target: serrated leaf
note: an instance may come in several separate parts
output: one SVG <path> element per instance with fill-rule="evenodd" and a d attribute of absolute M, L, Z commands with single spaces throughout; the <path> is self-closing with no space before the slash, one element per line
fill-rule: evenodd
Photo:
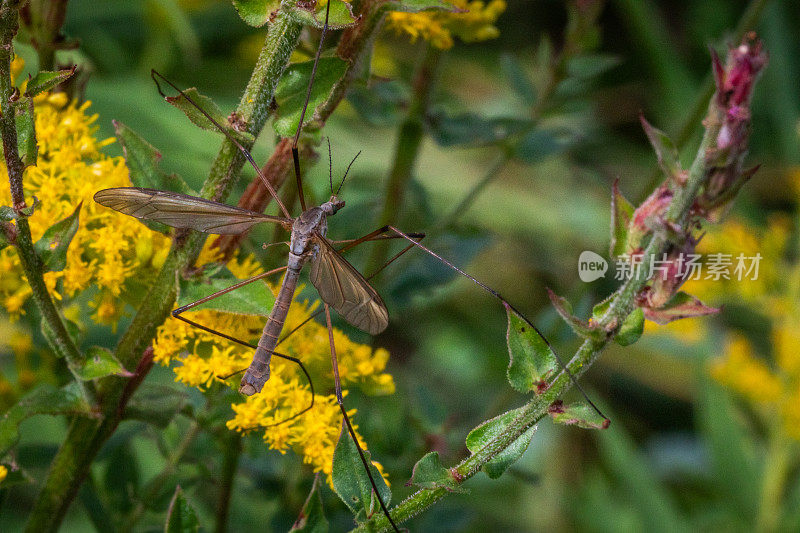
<path fill-rule="evenodd" d="M 307 498 L 301 511 L 300 515 L 291 528 L 290 532 L 299 533 L 327 533 L 329 527 L 328 522 L 324 514 L 321 494 L 319 489 L 321 477 L 316 475 L 311 490 Z"/>
<path fill-rule="evenodd" d="M 346 428 L 343 425 L 334 453 L 332 468 L 333 489 L 355 516 L 357 520 L 368 518 L 377 510 L 379 505 L 375 499 L 369 478 L 360 459 L 359 453 Z M 379 490 L 382 501 L 388 506 L 391 499 L 391 492 L 377 468 L 372 464 L 369 451 L 364 450 L 364 454 L 374 480 Z"/>
<path fill-rule="evenodd" d="M 281 0 L 233 0 L 233 4 L 240 17 L 249 25 L 256 27 L 261 27 L 269 21 L 271 14 L 280 8 Z"/>
<path fill-rule="evenodd" d="M 627 316 L 614 339 L 620 346 L 628 346 L 636 342 L 641 336 L 643 332 L 645 316 L 641 308 L 637 308 Z"/>
<path fill-rule="evenodd" d="M 567 425 L 574 425 L 586 429 L 607 429 L 610 424 L 610 420 L 602 416 L 592 407 L 583 403 L 579 403 L 568 406 L 564 406 L 563 402 L 559 400 L 551 405 L 548 411 L 555 423 Z"/>
<path fill-rule="evenodd" d="M 43 264 L 45 271 L 62 271 L 66 266 L 66 256 L 70 243 L 78 229 L 79 225 L 79 213 L 82 206 L 82 201 L 68 217 L 56 223 L 45 231 L 42 237 L 36 242 L 34 246 Z"/>
<path fill-rule="evenodd" d="M 605 333 L 596 322 L 589 323 L 579 319 L 572 314 L 572 307 L 568 300 L 555 294 L 553 291 L 547 288 L 548 295 L 554 307 L 558 313 L 567 323 L 576 334 L 584 338 L 596 339 L 598 340 L 604 337 Z"/>
<path fill-rule="evenodd" d="M 656 153 L 659 165 L 666 176 L 678 183 L 683 183 L 682 170 L 677 149 L 669 137 L 662 131 L 654 127 L 642 116 L 640 116 L 640 121 L 645 132 L 653 148 Z"/>
<path fill-rule="evenodd" d="M 283 137 L 295 136 L 305 100 L 308 82 L 313 65 L 313 60 L 301 63 L 292 65 L 287 68 L 278 85 L 275 95 L 278 106 L 273 124 L 274 130 Z M 305 117 L 305 121 L 311 121 L 317 107 L 327 100 L 334 86 L 344 74 L 347 64 L 344 60 L 337 57 L 320 58 Z"/>
<path fill-rule="evenodd" d="M 291 18 L 296 22 L 300 24 L 313 26 L 317 28 L 322 28 L 325 24 L 327 4 L 323 5 L 319 1 L 312 4 L 301 3 L 299 2 L 288 8 L 288 12 Z M 353 25 L 356 20 L 350 4 L 342 0 L 330 0 L 330 11 L 328 15 L 328 27 L 331 29 L 342 29 Z"/>
<path fill-rule="evenodd" d="M 132 185 L 145 188 L 169 190 L 186 194 L 194 194 L 185 181 L 175 174 L 168 174 L 159 168 L 159 163 L 162 157 L 161 153 L 134 131 L 121 122 L 113 121 L 116 137 L 122 148 L 129 172 Z"/>
<path fill-rule="evenodd" d="M 268 286 L 262 281 L 255 281 L 213 299 L 194 308 L 194 310 L 209 309 L 239 314 L 255 316 L 267 316 L 275 303 L 274 295 Z M 178 305 L 182 306 L 194 302 L 230 287 L 241 281 L 225 268 L 221 268 L 210 277 L 196 276 L 189 280 L 181 279 L 179 286 L 179 292 Z"/>
<path fill-rule="evenodd" d="M 222 134 L 221 128 L 241 143 L 250 144 L 254 142 L 255 136 L 245 131 L 240 131 L 231 126 L 228 118 L 210 97 L 203 95 L 195 88 L 184 89 L 181 95 L 164 97 L 166 101 L 183 112 L 193 124 L 205 130 Z M 212 118 L 217 124 L 212 123 Z"/>
<path fill-rule="evenodd" d="M 105 348 L 97 346 L 92 346 L 86 352 L 86 358 L 80 367 L 73 368 L 73 373 L 81 379 L 86 381 L 113 375 L 124 377 L 130 377 L 134 375 L 123 367 L 111 351 Z"/>
<path fill-rule="evenodd" d="M 25 101 L 18 102 L 17 111 L 15 115 L 15 119 L 18 135 L 17 143 L 18 147 L 19 155 L 25 167 L 36 165 L 38 154 L 38 145 L 35 130 L 35 118 L 32 98 L 26 98 Z"/>
<path fill-rule="evenodd" d="M 52 89 L 62 82 L 73 76 L 76 70 L 76 65 L 69 69 L 66 69 L 53 72 L 47 71 L 40 71 L 28 81 L 25 92 L 25 96 L 32 97 L 38 94 Z"/>
<path fill-rule="evenodd" d="M 634 206 L 620 193 L 617 180 L 616 179 L 612 187 L 611 212 L 611 227 L 610 254 L 612 258 L 621 256 L 626 253 L 629 224 L 634 212 Z"/>
<path fill-rule="evenodd" d="M 460 10 L 456 6 L 443 0 L 391 0 L 382 5 L 382 8 L 389 11 L 394 11 L 410 13 L 418 13 L 424 11 L 444 11 L 455 12 Z"/>
<path fill-rule="evenodd" d="M 428 453 L 419 460 L 414 466 L 411 479 L 405 485 L 413 484 L 424 489 L 444 488 L 449 491 L 462 491 L 464 490 L 455 479 L 451 471 L 442 465 L 438 452 L 434 451 Z"/>
<path fill-rule="evenodd" d="M 507 412 L 484 422 L 472 430 L 468 435 L 466 439 L 467 448 L 474 454 L 508 430 L 513 422 L 517 419 L 522 411 L 522 407 Z M 529 428 L 508 447 L 485 464 L 482 469 L 490 478 L 495 479 L 501 476 L 503 472 L 523 455 L 529 444 L 538 426 L 533 425 Z"/>
<path fill-rule="evenodd" d="M 478 146 L 489 145 L 502 142 L 509 137 L 529 129 L 534 125 L 528 120 L 508 117 L 486 118 L 473 113 L 464 113 L 457 115 L 449 115 L 443 112 L 431 112 L 426 123 L 430 133 L 436 142 L 442 146 Z"/>
<path fill-rule="evenodd" d="M 545 340 L 531 325 L 506 305 L 508 320 L 507 338 L 510 360 L 507 372 L 508 381 L 515 390 L 524 393 L 538 389 L 545 383 L 552 372 L 558 368 L 557 359 Z"/>
<path fill-rule="evenodd" d="M 668 303 L 658 309 L 654 309 L 644 308 L 644 317 L 658 324 L 663 325 L 679 319 L 703 316 L 718 313 L 721 308 L 715 308 L 705 305 L 697 298 L 682 291 L 680 291 L 673 296 Z"/>
<path fill-rule="evenodd" d="M 165 533 L 187 533 L 199 531 L 200 526 L 198 516 L 193 508 L 186 499 L 180 486 L 178 485 L 169 506 L 167 513 L 167 518 L 164 529 Z"/>
<path fill-rule="evenodd" d="M 58 389 L 48 385 L 41 385 L 29 393 L 4 413 L 0 418 L 0 457 L 3 457 L 19 438 L 18 429 L 21 422 L 26 419 L 39 414 L 57 415 L 66 414 L 70 415 L 81 414 L 89 414 L 90 408 L 81 394 L 74 382 Z"/>
<path fill-rule="evenodd" d="M 169 425 L 175 415 L 183 409 L 188 403 L 188 397 L 185 392 L 163 385 L 153 385 L 145 383 L 137 389 L 136 393 L 127 404 L 124 418 L 142 421 L 163 429 Z"/>

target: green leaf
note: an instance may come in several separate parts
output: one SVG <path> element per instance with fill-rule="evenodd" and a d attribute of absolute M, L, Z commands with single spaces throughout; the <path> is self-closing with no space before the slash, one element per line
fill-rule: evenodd
<path fill-rule="evenodd" d="M 451 116 L 441 112 L 431 112 L 428 117 L 427 125 L 431 135 L 437 143 L 443 146 L 483 146 L 502 142 L 510 136 L 531 128 L 533 123 L 528 120 L 505 117 L 493 118 L 485 118 L 473 113 L 465 113 Z"/>
<path fill-rule="evenodd" d="M 128 440 L 122 443 L 116 442 L 108 452 L 103 480 L 103 487 L 109 501 L 109 505 L 117 514 L 126 514 L 132 510 L 135 502 L 135 495 L 140 493 L 141 477 L 138 461 L 131 442 Z"/>
<path fill-rule="evenodd" d="M 468 435 L 466 439 L 467 448 L 474 454 L 505 432 L 510 430 L 513 422 L 517 419 L 522 411 L 522 407 L 507 412 L 484 422 L 472 430 Z M 529 428 L 509 446 L 484 465 L 482 469 L 490 478 L 495 479 L 501 476 L 503 472 L 523 455 L 531 441 L 537 427 L 534 425 Z"/>
<path fill-rule="evenodd" d="M 167 427 L 175 415 L 183 409 L 188 403 L 188 397 L 185 392 L 163 385 L 155 385 L 144 383 L 136 392 L 127 405 L 124 418 L 142 421 L 163 429 Z"/>
<path fill-rule="evenodd" d="M 4 456 L 8 451 L 19 439 L 18 431 L 19 425 L 23 420 L 39 414 L 58 415 L 71 415 L 80 414 L 85 415 L 90 413 L 90 408 L 74 382 L 58 389 L 48 385 L 41 385 L 29 393 L 7 411 L 0 418 L 0 457 Z"/>
<path fill-rule="evenodd" d="M 460 10 L 453 5 L 443 0 L 392 0 L 383 4 L 382 8 L 389 11 L 394 11 L 412 13 L 418 13 L 424 11 L 444 11 L 455 12 Z"/>
<path fill-rule="evenodd" d="M 618 186 L 618 180 L 615 180 L 612 189 L 611 209 L 612 213 L 611 220 L 611 228 L 610 253 L 611 257 L 619 257 L 627 252 L 627 245 L 629 224 L 634 212 L 634 207 L 620 192 Z"/>
<path fill-rule="evenodd" d="M 86 381 L 113 375 L 124 377 L 132 377 L 134 374 L 126 370 L 110 350 L 97 346 L 91 346 L 86 353 L 86 358 L 82 363 L 81 367 L 73 369 L 76 376 Z"/>
<path fill-rule="evenodd" d="M 500 66 L 508 81 L 511 87 L 524 103 L 529 106 L 534 104 L 536 97 L 536 90 L 523 66 L 517 57 L 508 53 L 504 53 L 500 58 Z"/>
<path fill-rule="evenodd" d="M 12 207 L 8 206 L 0 206 L 0 221 L 8 221 L 15 220 L 19 218 L 17 214 Z"/>
<path fill-rule="evenodd" d="M 596 322 L 589 323 L 579 319 L 572 314 L 572 307 L 568 300 L 555 294 L 553 291 L 547 288 L 548 295 L 554 307 L 558 313 L 572 329 L 578 335 L 584 338 L 588 338 L 598 340 L 602 339 L 606 334 L 599 326 Z"/>
<path fill-rule="evenodd" d="M 35 118 L 32 98 L 27 98 L 23 101 L 20 101 L 16 107 L 15 119 L 18 135 L 17 140 L 19 155 L 25 167 L 37 165 L 38 147 L 35 130 Z"/>
<path fill-rule="evenodd" d="M 166 101 L 183 112 L 193 124 L 205 130 L 217 133 L 223 133 L 220 128 L 236 139 L 241 143 L 252 144 L 256 138 L 251 134 L 238 129 L 231 125 L 230 120 L 214 102 L 211 98 L 201 94 L 196 88 L 184 89 L 182 95 L 165 97 Z M 213 123 L 208 117 L 209 115 L 217 124 Z"/>
<path fill-rule="evenodd" d="M 304 3 L 298 2 L 288 9 L 288 13 L 293 20 L 300 24 L 313 26 L 320 29 L 324 26 L 326 15 L 326 5 L 322 5 L 321 2 L 310 3 Z M 331 5 L 328 17 L 328 27 L 331 29 L 342 29 L 353 25 L 356 20 L 350 4 L 342 0 L 331 0 Z"/>
<path fill-rule="evenodd" d="M 508 319 L 507 341 L 510 357 L 510 361 L 507 372 L 508 381 L 515 390 L 524 393 L 538 389 L 545 384 L 551 373 L 558 368 L 557 359 L 545 340 L 532 326 L 515 312 L 506 304 Z"/>
<path fill-rule="evenodd" d="M 573 142 L 573 137 L 567 130 L 547 128 L 533 129 L 521 138 L 517 144 L 515 150 L 515 155 L 525 163 L 530 164 L 540 162 L 546 158 L 562 152 Z"/>
<path fill-rule="evenodd" d="M 641 308 L 637 308 L 627 316 L 614 339 L 620 346 L 628 346 L 636 342 L 641 336 L 643 332 L 645 316 Z"/>
<path fill-rule="evenodd" d="M 405 485 L 413 484 L 425 489 L 444 488 L 449 491 L 465 491 L 456 480 L 452 472 L 442 465 L 438 452 L 434 451 L 428 453 L 419 460 L 414 466 L 411 479 Z"/>
<path fill-rule="evenodd" d="M 604 300 L 593 307 L 592 314 L 593 319 L 596 321 L 600 320 L 605 314 L 608 310 L 613 299 L 613 294 Z"/>
<path fill-rule="evenodd" d="M 69 69 L 66 69 L 53 72 L 47 71 L 40 71 L 28 81 L 25 92 L 25 96 L 32 97 L 42 92 L 49 91 L 62 82 L 68 79 L 74 75 L 76 70 L 76 65 Z"/>
<path fill-rule="evenodd" d="M 75 209 L 72 214 L 47 229 L 44 233 L 40 240 L 36 242 L 34 246 L 43 264 L 45 271 L 62 271 L 66 266 L 66 256 L 68 248 L 79 226 L 79 213 L 82 206 L 82 201 Z"/>
<path fill-rule="evenodd" d="M 269 21 L 271 14 L 279 9 L 281 4 L 280 0 L 233 0 L 233 4 L 240 17 L 249 25 L 256 27 L 261 27 Z"/>
<path fill-rule="evenodd" d="M 122 148 L 130 174 L 131 183 L 135 186 L 147 188 L 168 190 L 188 194 L 193 193 L 186 183 L 178 176 L 174 174 L 168 174 L 159 168 L 159 163 L 162 157 L 161 153 L 130 128 L 120 122 L 113 121 L 116 137 Z M 162 229 L 167 226 L 159 225 Z"/>
<path fill-rule="evenodd" d="M 165 533 L 186 533 L 199 531 L 200 526 L 198 516 L 183 494 L 181 487 L 178 485 L 169 506 L 167 513 L 167 518 L 164 529 Z"/>
<path fill-rule="evenodd" d="M 289 66 L 286 70 L 278 85 L 275 95 L 278 106 L 273 124 L 274 130 L 283 137 L 291 137 L 296 133 L 306 95 L 308 82 L 313 64 L 313 60 Z M 344 60 L 337 57 L 325 57 L 320 59 L 310 98 L 305 120 L 310 121 L 317 107 L 324 103 L 328 98 L 334 86 L 344 74 L 347 64 Z"/>
<path fill-rule="evenodd" d="M 344 424 L 334 452 L 332 468 L 333 489 L 355 516 L 358 521 L 370 517 L 378 508 L 378 503 L 374 497 L 371 483 L 362 463 L 357 448 Z M 372 464 L 369 452 L 364 449 L 364 454 L 374 480 L 380 492 L 381 499 L 387 506 L 391 499 L 391 492 L 377 468 Z"/>
<path fill-rule="evenodd" d="M 388 127 L 396 125 L 405 117 L 405 112 L 410 96 L 407 86 L 396 80 L 381 82 L 374 82 L 367 86 L 361 84 L 352 86 L 348 92 L 347 99 L 362 119 L 376 127 Z"/>
<path fill-rule="evenodd" d="M 610 424 L 610 420 L 602 416 L 593 408 L 587 404 L 579 403 L 565 407 L 561 400 L 558 400 L 549 407 L 548 411 L 555 423 L 567 425 L 574 425 L 586 429 L 607 429 Z"/>
<path fill-rule="evenodd" d="M 622 59 L 618 56 L 609 54 L 583 54 L 569 59 L 567 63 L 567 72 L 569 77 L 580 79 L 588 79 L 597 77 L 607 72 L 622 63 Z"/>
<path fill-rule="evenodd" d="M 321 494 L 319 489 L 321 481 L 321 476 L 316 475 L 311 490 L 305 502 L 300 515 L 291 528 L 290 532 L 299 533 L 326 533 L 329 529 L 328 522 L 324 514 Z"/>
<path fill-rule="evenodd" d="M 682 184 L 686 181 L 682 171 L 677 148 L 665 133 L 649 124 L 644 116 L 640 116 L 640 121 L 645 132 L 653 148 L 656 153 L 659 165 L 666 176 L 678 184 Z"/>
<path fill-rule="evenodd" d="M 268 286 L 262 281 L 255 281 L 224 294 L 194 308 L 194 310 L 209 309 L 239 314 L 255 316 L 267 316 L 275 303 L 274 295 Z M 241 281 L 223 267 L 207 277 L 200 274 L 188 280 L 180 279 L 179 294 L 178 305 L 182 306 L 199 300 L 217 292 L 231 287 Z"/>

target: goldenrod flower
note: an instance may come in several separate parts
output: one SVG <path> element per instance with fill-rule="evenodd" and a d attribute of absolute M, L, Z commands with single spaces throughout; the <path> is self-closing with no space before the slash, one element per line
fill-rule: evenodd
<path fill-rule="evenodd" d="M 430 11 L 418 13 L 390 12 L 387 21 L 387 26 L 399 33 L 407 33 L 413 42 L 419 37 L 430 42 L 432 46 L 441 49 L 450 49 L 454 43 L 454 36 L 465 42 L 476 42 L 496 38 L 499 34 L 499 30 L 493 25 L 506 8 L 506 0 L 490 0 L 486 2 L 479 0 L 446 0 L 460 11 L 455 12 Z"/>
<path fill-rule="evenodd" d="M 45 273 L 44 279 L 54 298 L 58 300 L 71 297 L 93 285 L 99 288 L 91 303 L 96 310 L 93 320 L 105 324 L 116 324 L 123 310 L 120 297 L 131 277 L 148 277 L 161 265 L 169 246 L 169 237 L 145 230 L 137 220 L 98 205 L 91 198 L 99 189 L 131 185 L 123 157 L 108 157 L 99 150 L 113 142 L 113 138 L 98 140 L 95 136 L 97 115 L 88 114 L 89 102 L 80 105 L 68 102 L 66 94 L 42 93 L 35 98 L 35 123 L 39 153 L 37 165 L 25 169 L 24 190 L 28 204 L 35 195 L 41 202 L 29 220 L 33 239 L 37 241 L 48 227 L 70 215 L 79 203 L 83 202 L 79 217 L 80 226 L 67 252 L 67 266 L 62 271 Z M 12 318 L 24 314 L 24 306 L 31 293 L 14 247 L 7 247 L 0 252 L 0 303 Z M 9 188 L 0 188 L 0 205 L 11 205 Z M 4 162 L 0 167 L 0 180 L 8 180 Z M 14 59 L 15 72 L 21 71 L 21 59 Z"/>
<path fill-rule="evenodd" d="M 0 465 L 0 482 L 1 484 L 6 477 L 8 473 L 8 469 L 4 465 Z"/>
<path fill-rule="evenodd" d="M 283 453 L 292 449 L 316 472 L 323 472 L 330 477 L 333 454 L 341 426 L 341 414 L 334 394 L 319 394 L 331 389 L 332 379 L 328 333 L 326 327 L 315 321 L 311 321 L 278 346 L 277 351 L 301 359 L 312 376 L 317 392 L 313 408 L 299 417 L 286 421 L 311 404 L 311 391 L 305 376 L 296 364 L 273 355 L 271 365 L 271 376 L 261 392 L 232 405 L 234 417 L 226 424 L 232 431 L 248 432 L 270 427 L 264 431 L 263 438 L 270 448 Z M 253 357 L 253 350 L 225 340 L 176 320 L 170 320 L 160 327 L 154 345 L 154 360 L 163 365 L 174 363 L 175 380 L 202 390 L 228 377 L 227 386 L 237 389 L 243 368 L 247 367 Z M 382 348 L 375 349 L 353 342 L 339 330 L 333 330 L 343 388 L 355 385 L 372 394 L 390 394 L 394 392 L 394 382 L 391 375 L 384 372 L 390 355 Z M 261 334 L 266 317 L 241 315 L 214 310 L 200 310 L 184 314 L 187 318 L 240 339 L 255 343 Z M 317 304 L 294 300 L 287 316 L 283 332 L 290 332 L 316 310 Z M 252 276 L 260 270 L 258 263 L 249 255 L 230 262 L 227 266 L 238 277 Z M 217 251 L 207 245 L 201 253 L 199 263 L 218 260 Z M 264 282 L 264 290 L 277 291 L 274 286 Z"/>

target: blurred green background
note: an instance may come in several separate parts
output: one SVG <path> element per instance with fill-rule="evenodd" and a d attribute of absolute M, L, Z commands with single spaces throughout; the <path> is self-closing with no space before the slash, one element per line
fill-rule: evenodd
<path fill-rule="evenodd" d="M 704 111 L 710 74 L 709 45 L 722 53 L 747 9 L 759 10 L 754 26 L 769 52 L 771 61 L 755 91 L 751 163 L 763 166 L 738 199 L 732 215 L 755 234 L 767 230 L 774 214 L 791 218 L 791 238 L 782 257 L 768 259 L 793 265 L 797 252 L 797 210 L 800 179 L 798 138 L 800 59 L 800 11 L 796 3 L 717 0 L 665 2 L 618 0 L 606 2 L 570 61 L 554 69 L 570 40 L 568 11 L 564 1 L 511 1 L 497 22 L 499 38 L 472 44 L 459 42 L 443 54 L 430 108 L 432 118 L 471 113 L 482 119 L 534 119 L 538 133 L 522 151 L 508 157 L 501 143 L 440 145 L 442 130 L 431 120 L 401 212 L 400 228 L 428 232 L 426 243 L 507 297 L 545 332 L 562 355 L 571 354 L 579 342 L 549 306 L 545 286 L 567 297 L 582 316 L 617 286 L 613 279 L 582 283 L 577 276 L 577 258 L 584 249 L 608 255 L 610 186 L 616 178 L 629 200 L 639 203 L 659 180 L 655 158 L 639 125 L 638 113 L 677 139 L 684 124 L 692 125 L 682 146 L 684 164 L 692 160 L 701 128 L 693 107 Z M 722 313 L 681 328 L 648 327 L 642 341 L 631 347 L 611 346 L 583 380 L 592 398 L 611 416 L 612 428 L 599 433 L 542 422 L 525 456 L 497 481 L 480 474 L 467 483 L 468 493 L 451 495 L 408 525 L 411 531 L 591 531 L 770 530 L 761 521 L 767 496 L 778 503 L 777 530 L 800 531 L 800 494 L 798 444 L 790 438 L 779 451 L 786 460 L 777 492 L 765 493 L 776 445 L 769 412 L 709 375 L 709 362 L 725 355 L 727 334 L 735 330 L 769 347 L 772 315 L 729 291 L 702 295 L 709 305 L 728 305 Z M 464 437 L 477 423 L 525 402 L 506 383 L 505 309 L 483 291 L 413 250 L 373 281 L 390 310 L 390 327 L 373 341 L 392 353 L 388 369 L 398 383 L 395 395 L 369 398 L 354 391 L 348 398 L 372 453 L 388 471 L 396 503 L 414 490 L 403 485 L 417 459 L 435 449 L 449 466 L 465 456 Z M 249 75 L 264 31 L 244 26 L 229 2 L 70 1 L 64 33 L 81 41 L 78 50 L 68 54 L 91 68 L 84 95 L 99 118 L 100 138 L 113 136 L 112 119 L 127 123 L 161 151 L 164 165 L 198 189 L 219 144 L 217 136 L 194 127 L 160 98 L 148 74 L 155 67 L 182 87 L 196 86 L 227 111 L 233 109 Z M 334 180 L 361 150 L 341 193 L 348 206 L 331 221 L 330 236 L 349 239 L 377 227 L 398 129 L 410 91 L 410 79 L 425 44 L 385 30 L 374 55 L 375 73 L 397 80 L 381 124 L 369 123 L 351 102 L 340 106 L 322 132 L 332 140 Z M 232 501 L 230 531 L 287 531 L 301 507 L 312 479 L 295 456 L 267 452 L 257 435 L 246 439 Z M 106 446 L 96 466 L 99 479 L 121 476 L 142 484 L 164 465 L 150 428 L 127 421 Z M 38 416 L 24 423 L 18 459 L 39 480 L 63 433 L 63 421 Z M 200 438 L 189 453 L 198 465 L 181 468 L 177 477 L 210 530 L 215 505 L 199 472 L 218 473 L 220 452 Z M 16 530 L 36 493 L 33 486 L 16 489 L 0 510 L 2 530 Z M 304 179 L 315 200 L 326 198 L 329 171 L 323 156 Z M 333 531 L 349 528 L 351 517 L 327 487 L 323 499 Z M 86 498 L 73 505 L 63 531 L 92 530 Z M 467 210 L 447 219 L 453 209 L 494 166 L 499 169 Z M 277 139 L 268 124 L 253 151 L 256 161 L 266 160 Z M 171 372 L 158 367 L 148 379 L 171 383 Z M 180 439 L 181 427 L 172 425 L 163 436 L 173 443 Z M 368 249 L 350 257 L 359 269 L 367 263 Z M 155 513 L 141 523 L 142 530 L 159 528 Z M 256 249 L 272 232 L 252 236 Z M 768 347 L 760 358 L 774 368 Z M 122 154 L 118 143 L 106 153 Z M 98 326 L 99 337 L 114 334 Z M 348 327 L 353 339 L 367 339 Z"/>

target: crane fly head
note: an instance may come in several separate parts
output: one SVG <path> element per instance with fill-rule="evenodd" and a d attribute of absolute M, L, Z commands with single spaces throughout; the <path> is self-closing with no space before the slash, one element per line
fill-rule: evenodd
<path fill-rule="evenodd" d="M 345 201 L 340 199 L 335 194 L 330 197 L 329 201 L 319 207 L 328 215 L 332 215 L 334 214 L 345 205 Z"/>

